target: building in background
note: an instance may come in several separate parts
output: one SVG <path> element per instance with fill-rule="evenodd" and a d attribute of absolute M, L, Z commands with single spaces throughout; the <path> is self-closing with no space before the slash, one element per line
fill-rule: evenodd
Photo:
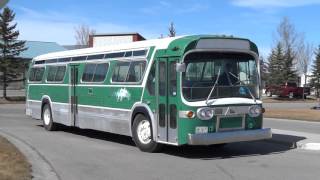
<path fill-rule="evenodd" d="M 25 46 L 28 49 L 20 53 L 19 57 L 23 62 L 24 60 L 25 68 L 25 72 L 23 73 L 23 77 L 17 79 L 22 79 L 21 81 L 17 81 L 9 83 L 8 89 L 23 89 L 25 84 L 23 80 L 26 77 L 28 66 L 32 59 L 37 56 L 48 53 L 53 52 L 68 50 L 55 42 L 51 42 L 33 41 L 26 41 Z"/>
<path fill-rule="evenodd" d="M 145 38 L 138 33 L 112 33 L 110 34 L 98 34 L 90 35 L 89 38 L 89 47 L 99 47 L 103 46 L 119 44 L 145 40 Z"/>

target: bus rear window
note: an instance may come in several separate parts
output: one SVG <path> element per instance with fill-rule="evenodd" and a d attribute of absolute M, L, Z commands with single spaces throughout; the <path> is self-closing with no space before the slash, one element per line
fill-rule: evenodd
<path fill-rule="evenodd" d="M 31 68 L 29 75 L 29 81 L 42 81 L 43 76 L 44 72 L 44 67 L 40 67 L 42 68 Z"/>

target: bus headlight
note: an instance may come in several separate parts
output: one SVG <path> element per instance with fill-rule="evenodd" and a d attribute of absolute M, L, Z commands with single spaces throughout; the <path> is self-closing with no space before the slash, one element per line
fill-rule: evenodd
<path fill-rule="evenodd" d="M 252 117 L 257 117 L 261 115 L 262 111 L 262 110 L 261 106 L 255 105 L 253 105 L 249 107 L 248 112 L 249 116 Z"/>
<path fill-rule="evenodd" d="M 212 118 L 213 118 L 214 113 L 214 109 L 213 108 L 203 107 L 204 108 L 199 108 L 197 111 L 197 117 L 202 120 L 208 120 Z"/>

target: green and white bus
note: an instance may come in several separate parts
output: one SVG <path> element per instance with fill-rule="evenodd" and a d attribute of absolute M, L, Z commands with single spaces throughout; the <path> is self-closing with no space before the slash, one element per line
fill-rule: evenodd
<path fill-rule="evenodd" d="M 258 50 L 256 45 L 247 39 L 222 36 L 202 35 L 195 35 L 142 41 L 124 44 L 51 53 L 39 56 L 33 59 L 29 71 L 27 87 L 26 114 L 43 121 L 44 128 L 50 131 L 57 130 L 59 124 L 114 133 L 132 137 L 135 143 L 142 151 L 151 152 L 158 151 L 162 144 L 177 145 L 213 145 L 244 141 L 251 141 L 271 138 L 272 134 L 270 128 L 263 128 L 263 111 L 261 95 Z"/>

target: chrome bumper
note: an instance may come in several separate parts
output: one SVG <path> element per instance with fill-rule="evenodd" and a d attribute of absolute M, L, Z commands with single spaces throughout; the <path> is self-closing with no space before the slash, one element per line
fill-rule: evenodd
<path fill-rule="evenodd" d="M 188 144 L 191 145 L 206 145 L 217 144 L 228 143 L 244 141 L 252 141 L 257 140 L 268 139 L 272 138 L 272 133 L 270 128 L 265 128 L 267 129 L 249 130 L 234 131 L 228 132 L 209 133 L 203 134 L 189 134 L 188 137 Z"/>

